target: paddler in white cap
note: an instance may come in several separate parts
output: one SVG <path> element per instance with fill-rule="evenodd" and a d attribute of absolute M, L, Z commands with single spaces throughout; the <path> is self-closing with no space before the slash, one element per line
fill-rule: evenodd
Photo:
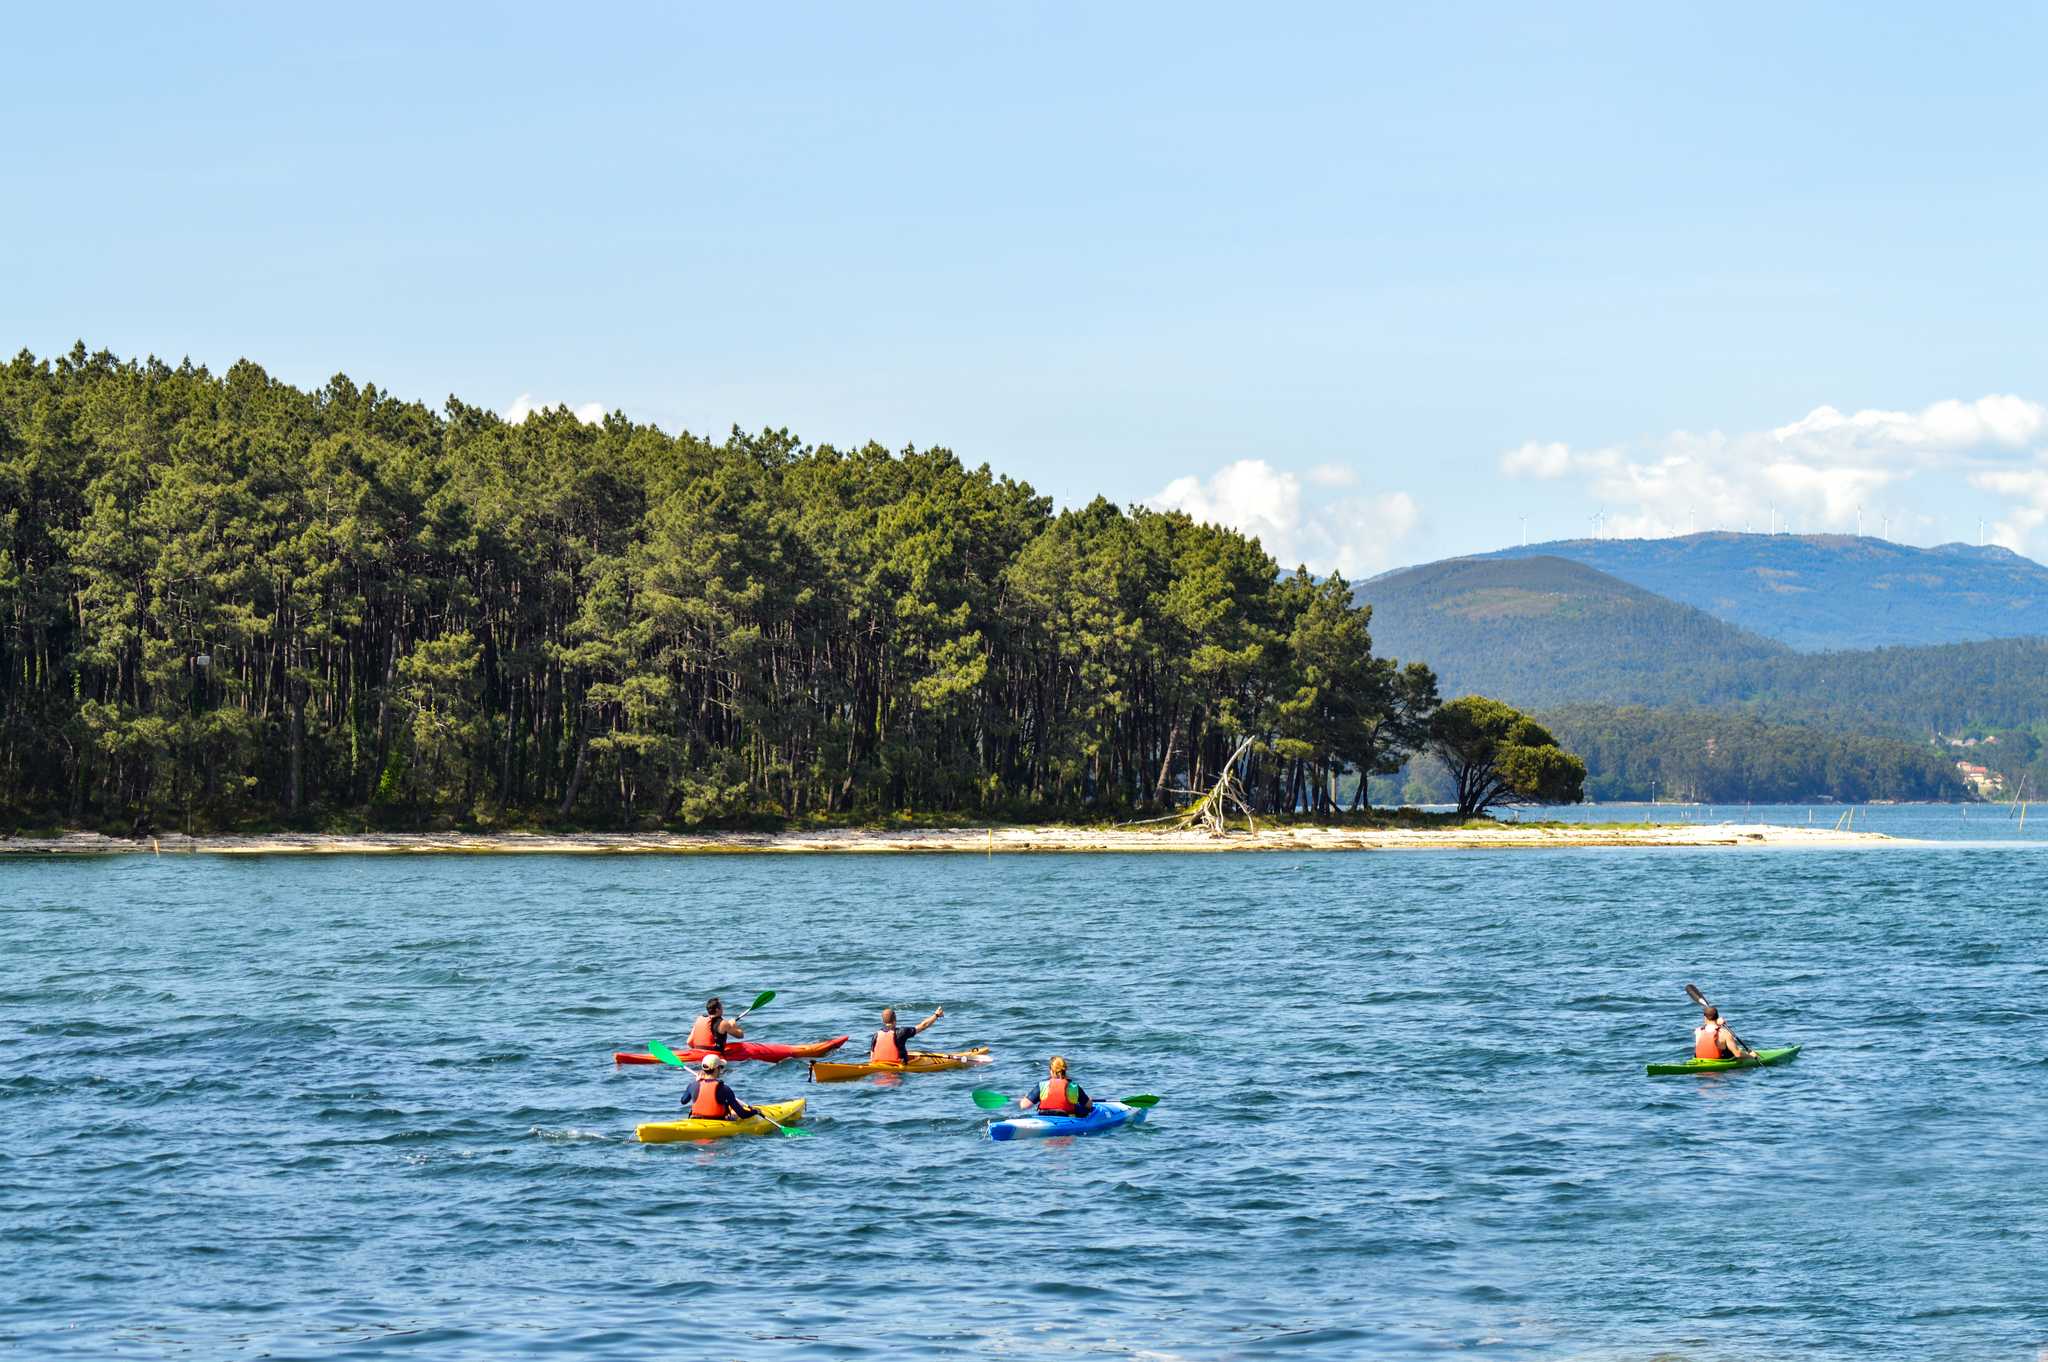
<path fill-rule="evenodd" d="M 740 1101 L 723 1078 L 728 1063 L 720 1056 L 713 1054 L 705 1057 L 698 1066 L 698 1076 L 689 1083 L 682 1094 L 681 1103 L 692 1119 L 721 1120 L 740 1120 L 761 1114 L 758 1110 Z"/>

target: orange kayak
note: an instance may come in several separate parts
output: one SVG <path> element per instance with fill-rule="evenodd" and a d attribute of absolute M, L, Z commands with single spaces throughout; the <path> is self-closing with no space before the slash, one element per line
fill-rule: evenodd
<path fill-rule="evenodd" d="M 911 1052 L 903 1063 L 813 1061 L 809 1067 L 812 1082 L 831 1082 L 848 1081 L 875 1074 L 924 1073 L 963 1069 L 992 1062 L 989 1047 L 984 1046 L 960 1052 Z"/>
<path fill-rule="evenodd" d="M 729 1041 L 723 1053 L 728 1062 L 753 1060 L 775 1064 L 790 1059 L 814 1059 L 830 1053 L 846 1043 L 849 1037 L 842 1035 L 831 1039 L 799 1045 L 788 1045 L 742 1040 Z M 615 1052 L 612 1056 L 616 1065 L 662 1063 L 653 1054 L 644 1052 Z M 701 1050 L 679 1048 L 676 1052 L 679 1058 L 689 1062 L 701 1061 L 709 1052 Z"/>

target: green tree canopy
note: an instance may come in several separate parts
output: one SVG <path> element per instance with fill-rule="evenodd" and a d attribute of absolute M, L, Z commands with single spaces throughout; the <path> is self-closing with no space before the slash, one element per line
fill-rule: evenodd
<path fill-rule="evenodd" d="M 1334 807 L 1338 774 L 1386 769 L 1417 742 L 1436 694 L 1429 669 L 1380 656 L 1344 581 L 1284 572 L 1256 539 L 1182 515 L 1096 502 L 1061 512 L 1030 487 L 940 449 L 810 446 L 784 430 L 676 436 L 616 414 L 591 424 L 558 407 L 514 423 L 452 397 L 439 412 L 343 377 L 304 392 L 243 361 L 225 372 L 89 353 L 81 346 L 53 361 L 23 353 L 0 369 L 0 816 L 127 827 L 370 817 L 419 825 L 516 819 L 624 826 L 814 813 L 1159 811 L 1206 787 L 1242 746 L 1235 777 L 1260 812 Z"/>
<path fill-rule="evenodd" d="M 1459 816 L 1470 818 L 1498 805 L 1536 803 L 1577 803 L 1582 799 L 1587 766 L 1580 758 L 1564 750 L 1541 724 L 1507 704 L 1483 697 L 1467 696 L 1441 705 L 1430 722 L 1428 750 L 1445 764 L 1455 782 Z"/>

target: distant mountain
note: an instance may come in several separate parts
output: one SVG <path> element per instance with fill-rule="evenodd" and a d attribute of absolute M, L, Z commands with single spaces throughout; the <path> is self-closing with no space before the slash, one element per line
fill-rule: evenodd
<path fill-rule="evenodd" d="M 2048 639 L 2019 638 L 1923 647 L 1801 653 L 1588 567 L 1551 556 L 1492 557 L 1449 560 L 1384 574 L 1357 585 L 1354 598 L 1373 605 L 1371 629 L 1376 652 L 1432 665 L 1445 697 L 1480 692 L 1532 710 L 1587 704 L 1737 708 L 1769 721 L 1817 724 L 1841 732 L 1885 733 L 1921 739 L 1931 734 L 2048 724 Z"/>
<path fill-rule="evenodd" d="M 1708 533 L 1656 540 L 1572 540 L 1501 550 L 1483 559 L 1564 558 L 1802 651 L 1936 644 L 2048 635 L 2048 568 L 2003 548 L 1952 544 L 1922 549 L 1869 536 Z"/>
<path fill-rule="evenodd" d="M 1792 653 L 1790 649 L 1581 564 L 1548 555 L 1517 559 L 1483 558 L 1454 559 L 1384 574 L 1357 585 L 1354 598 L 1372 604 L 1371 631 L 1377 653 L 1426 662 L 1436 670 L 1444 696 L 1483 693 L 1529 708 L 1588 702 L 1661 705 L 1711 703 L 1736 697 L 1728 692 L 1742 674 Z"/>

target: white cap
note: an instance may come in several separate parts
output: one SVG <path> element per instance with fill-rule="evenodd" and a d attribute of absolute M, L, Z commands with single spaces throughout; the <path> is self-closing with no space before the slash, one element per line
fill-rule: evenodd
<path fill-rule="evenodd" d="M 699 1066 L 701 1073 L 708 1076 L 722 1073 L 726 1066 L 726 1061 L 720 1056 L 716 1054 L 709 1054 L 704 1057 Z"/>

